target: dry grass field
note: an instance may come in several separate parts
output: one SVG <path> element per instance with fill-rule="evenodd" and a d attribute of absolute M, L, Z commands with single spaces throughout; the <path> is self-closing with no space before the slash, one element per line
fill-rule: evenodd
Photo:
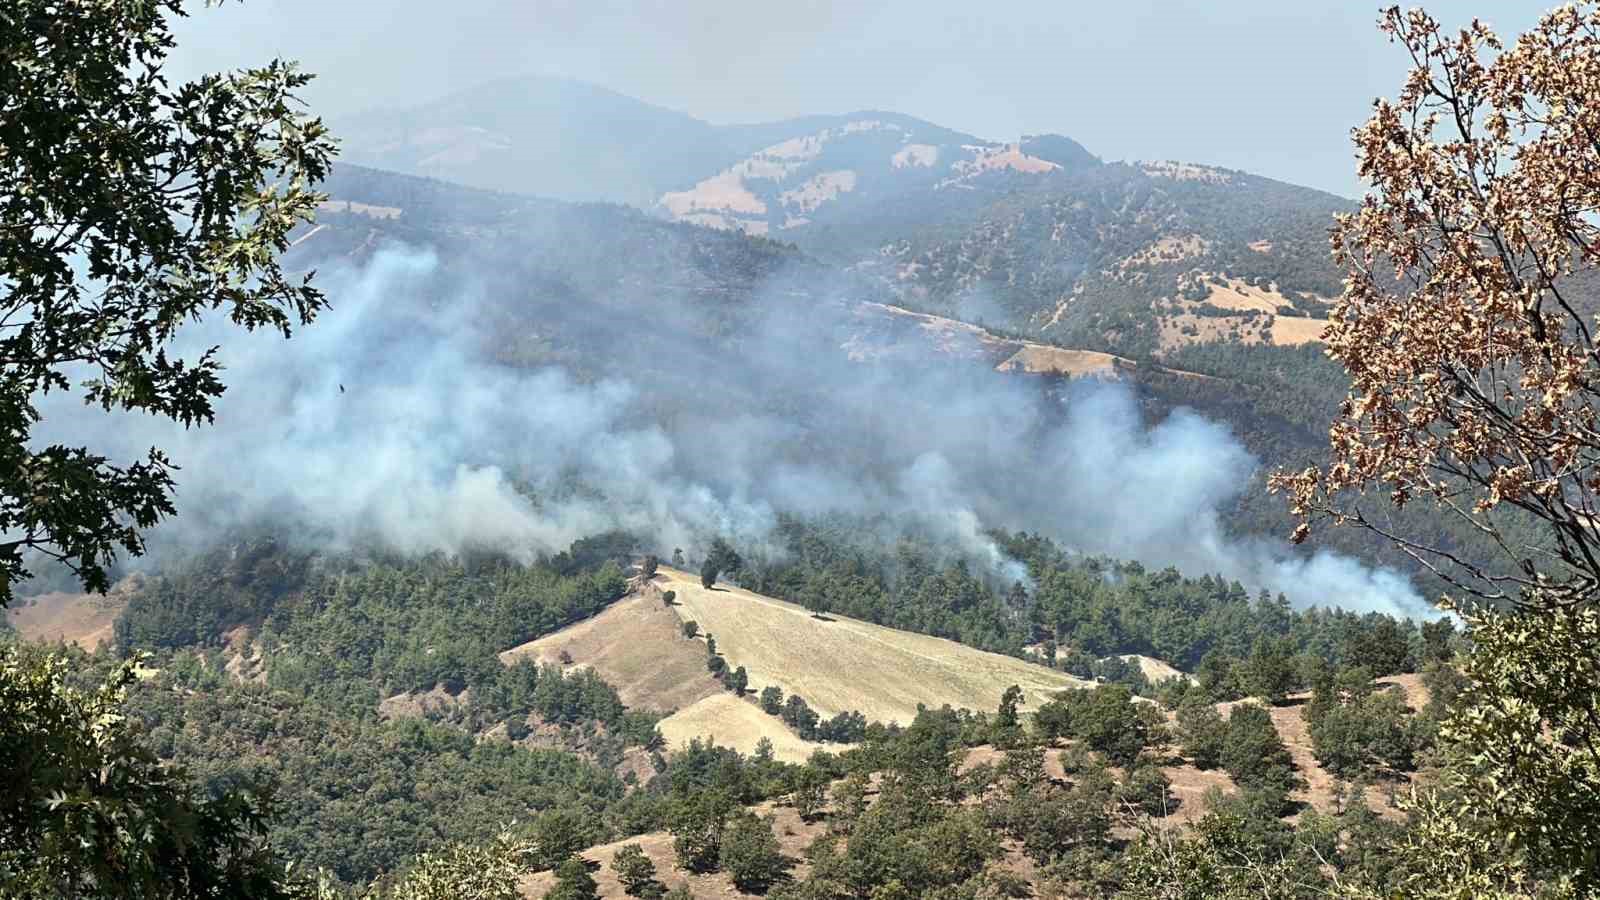
<path fill-rule="evenodd" d="M 1019 684 L 1025 692 L 1025 708 L 1038 704 L 1051 693 L 1087 684 L 1069 675 L 1007 656 L 979 651 L 947 640 L 900 631 L 839 616 L 817 619 L 799 606 L 726 585 L 706 591 L 697 575 L 662 567 L 656 585 L 677 592 L 677 605 L 672 609 L 683 619 L 697 621 L 702 632 L 711 632 L 730 667 L 746 666 L 752 691 L 776 684 L 788 695 L 799 694 L 822 716 L 858 710 L 869 720 L 911 722 L 919 704 L 993 711 L 1008 685 Z"/>
<path fill-rule="evenodd" d="M 766 736 L 772 743 L 774 757 L 784 762 L 803 763 L 818 749 L 840 751 L 843 746 L 809 742 L 801 739 L 777 717 L 764 713 L 752 700 L 737 698 L 725 690 L 700 700 L 661 721 L 658 727 L 671 748 L 679 748 L 697 737 L 748 755 L 753 753 L 762 738 Z"/>
<path fill-rule="evenodd" d="M 1026 343 L 1013 355 L 998 366 L 997 370 L 1010 371 L 1017 367 L 1031 374 L 1049 374 L 1073 377 L 1097 377 L 1118 378 L 1119 364 L 1132 364 L 1128 361 L 1104 352 L 1081 350 L 1073 350 L 1038 344 Z"/>
<path fill-rule="evenodd" d="M 24 639 L 53 643 L 59 641 L 76 644 L 86 650 L 92 651 L 101 643 L 112 644 L 114 623 L 127 604 L 130 596 L 142 583 L 142 577 L 135 575 L 119 581 L 106 595 L 54 592 L 18 600 L 5 613 L 11 624 Z"/>
<path fill-rule="evenodd" d="M 591 667 L 617 690 L 624 705 L 662 712 L 688 708 L 699 700 L 726 692 L 706 669 L 704 643 L 682 637 L 680 619 L 656 597 L 636 592 L 615 603 L 595 616 L 500 654 L 501 661 L 509 665 L 521 659 L 573 668 Z M 561 662 L 564 652 L 571 663 Z"/>

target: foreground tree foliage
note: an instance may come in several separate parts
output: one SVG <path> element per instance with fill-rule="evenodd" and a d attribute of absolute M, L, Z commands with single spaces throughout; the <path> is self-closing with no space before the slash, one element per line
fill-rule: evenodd
<path fill-rule="evenodd" d="M 131 464 L 112 461 L 84 447 L 35 442 L 41 399 L 52 391 L 77 391 L 87 404 L 166 417 L 187 426 L 208 422 L 223 387 L 212 351 L 187 360 L 169 354 L 179 327 L 215 311 L 243 328 L 281 330 L 310 321 L 325 302 L 309 279 L 288 279 L 274 258 L 323 197 L 312 188 L 327 172 L 334 146 L 320 121 L 303 113 L 294 95 L 310 78 L 283 62 L 172 86 L 162 74 L 173 41 L 168 19 L 183 15 L 182 3 L 15 0 L 0 10 L 0 395 L 0 604 L 8 606 L 33 554 L 65 563 L 91 591 L 107 589 L 106 567 L 120 552 L 141 553 L 143 531 L 174 511 L 172 465 L 158 448 Z M 7 648 L 0 659 L 0 749 L 8 777 L 0 796 L 0 892 L 6 896 L 283 897 L 291 886 L 261 841 L 265 809 L 248 791 L 198 792 L 137 742 L 119 707 L 137 665 L 132 661 L 96 692 L 82 694 L 66 686 L 61 662 L 25 658 Z"/>
<path fill-rule="evenodd" d="M 1444 766 L 1437 784 L 1419 791 L 1393 883 L 1405 897 L 1577 897 L 1600 892 L 1600 696 L 1594 689 L 1600 658 L 1595 596 L 1600 587 L 1600 533 L 1595 526 L 1600 483 L 1600 356 L 1594 343 L 1596 266 L 1600 259 L 1600 91 L 1600 5 L 1573 2 L 1550 13 L 1509 48 L 1477 20 L 1454 34 L 1421 11 L 1388 10 L 1381 27 L 1410 52 L 1414 67 L 1396 102 L 1380 101 L 1371 120 L 1355 132 L 1361 173 L 1373 186 L 1358 212 L 1342 218 L 1332 243 L 1347 272 L 1346 288 L 1329 317 L 1328 352 L 1351 373 L 1352 389 L 1331 429 L 1332 463 L 1272 479 L 1301 520 L 1297 540 L 1320 518 L 1378 532 L 1435 570 L 1479 604 L 1468 608 L 1467 685 L 1438 730 Z M 1392 532 L 1361 500 L 1370 490 L 1383 490 L 1397 507 L 1423 497 L 1496 542 L 1502 562 L 1474 558 Z M 1375 896 L 1389 892 L 1357 883 L 1350 892 Z"/>
<path fill-rule="evenodd" d="M 451 844 L 439 850 L 422 854 L 395 883 L 376 888 L 366 895 L 367 900 L 517 900 L 521 895 L 517 887 L 518 876 L 526 869 L 526 858 L 532 849 L 506 831 L 488 844 Z M 339 895 L 324 884 L 320 886 L 318 900 L 333 900 Z"/>
<path fill-rule="evenodd" d="M 309 322 L 325 302 L 309 279 L 290 280 L 275 261 L 293 228 L 310 219 L 321 196 L 312 187 L 326 175 L 334 144 L 320 121 L 301 112 L 294 94 L 311 79 L 284 61 L 170 87 L 161 73 L 173 44 L 168 19 L 183 15 L 183 3 L 14 0 L 0 15 L 0 199 L 0 426 L 0 606 L 9 603 L 29 550 L 66 563 L 95 591 L 108 587 L 104 568 L 121 551 L 142 552 L 142 531 L 174 512 L 172 464 L 158 448 L 132 464 L 117 463 L 80 446 L 30 444 L 42 394 L 79 389 L 86 403 L 168 417 L 187 426 L 211 421 L 214 401 L 223 391 L 218 360 L 209 351 L 190 361 L 168 355 L 180 326 L 215 311 L 244 328 L 270 327 L 288 335 L 292 325 Z"/>
<path fill-rule="evenodd" d="M 70 685 L 67 663 L 42 649 L 0 647 L 0 769 L 7 773 L 0 791 L 0 896 L 16 898 L 97 897 L 290 897 L 298 890 L 264 840 L 270 798 L 244 787 L 207 794 L 191 785 L 182 769 L 166 766 L 140 742 L 133 722 L 124 715 L 123 700 L 142 669 L 137 659 L 122 664 L 99 686 L 86 692 Z"/>
<path fill-rule="evenodd" d="M 1324 468 L 1276 475 L 1272 485 L 1288 494 L 1293 512 L 1305 519 L 1295 536 L 1302 540 L 1318 518 L 1379 531 L 1470 594 L 1507 602 L 1585 603 L 1600 587 L 1600 535 L 1594 528 L 1600 484 L 1600 358 L 1595 354 L 1592 268 L 1600 259 L 1600 225 L 1590 213 L 1600 206 L 1600 108 L 1593 85 L 1600 62 L 1600 7 L 1582 2 L 1551 12 L 1509 49 L 1480 21 L 1452 34 L 1422 11 L 1388 10 L 1381 28 L 1408 50 L 1415 65 L 1396 101 L 1379 100 L 1373 118 L 1355 131 L 1360 173 L 1372 186 L 1357 212 L 1341 217 L 1332 243 L 1347 283 L 1330 316 L 1327 351 L 1351 374 L 1351 391 L 1331 429 L 1332 462 Z M 1425 498 L 1497 539 L 1512 566 L 1496 566 L 1387 532 L 1380 516 L 1359 504 L 1367 489 L 1383 489 L 1397 507 Z M 1505 506 L 1542 525 L 1537 542 L 1518 542 Z"/>

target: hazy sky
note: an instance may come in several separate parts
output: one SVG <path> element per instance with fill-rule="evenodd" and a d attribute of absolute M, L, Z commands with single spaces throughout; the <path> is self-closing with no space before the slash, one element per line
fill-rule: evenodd
<path fill-rule="evenodd" d="M 298 59 L 322 77 L 309 97 L 331 117 L 373 107 L 405 106 L 490 80 L 524 73 L 574 77 L 721 124 L 875 108 L 903 112 L 991 139 L 1051 131 L 1071 136 L 1105 159 L 1180 159 L 1246 170 L 1347 195 L 1358 193 L 1347 132 L 1365 117 L 1373 96 L 1394 94 L 1403 72 L 1404 54 L 1376 31 L 1377 3 L 1322 0 L 1214 0 L 1208 3 L 1117 0 L 1092 4 L 1053 0 L 1002 3 L 895 0 L 864 2 L 728 0 L 455 0 L 254 0 L 217 9 L 199 8 L 180 28 L 179 72 L 184 75 L 256 62 L 275 55 Z M 1431 7 L 1453 25 L 1475 12 L 1506 35 L 1530 26 L 1545 3 L 1482 0 Z"/>

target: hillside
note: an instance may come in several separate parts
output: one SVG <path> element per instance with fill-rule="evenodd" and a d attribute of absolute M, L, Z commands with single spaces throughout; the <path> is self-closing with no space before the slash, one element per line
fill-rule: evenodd
<path fill-rule="evenodd" d="M 693 705 L 698 700 L 724 693 L 724 689 L 706 670 L 703 648 L 682 635 L 678 618 L 655 598 L 634 592 L 590 618 L 501 653 L 500 660 L 508 666 L 522 660 L 573 669 L 592 669 L 617 690 L 620 700 L 629 707 L 665 713 Z"/>
<path fill-rule="evenodd" d="M 590 84 L 558 78 L 526 77 L 485 84 L 413 106 L 359 114 L 335 123 L 344 142 L 343 158 L 350 162 L 447 179 L 472 186 L 572 200 L 648 203 L 664 190 L 687 184 L 738 157 L 739 147 L 715 127 L 689 115 L 655 106 Z"/>
<path fill-rule="evenodd" d="M 702 634 L 711 633 L 730 667 L 743 666 L 749 671 L 751 689 L 758 692 L 767 685 L 778 685 L 786 695 L 799 695 L 823 717 L 859 710 L 870 721 L 910 723 L 920 705 L 935 708 L 945 705 L 979 711 L 995 710 L 1006 687 L 1020 684 L 1030 705 L 1057 691 L 1084 686 L 1086 682 L 1066 674 L 1008 656 L 980 651 L 948 640 L 901 631 L 837 615 L 816 618 L 800 606 L 723 584 L 707 591 L 696 575 L 662 566 L 656 587 L 677 592 L 674 610 L 682 620 L 698 622 Z"/>
<path fill-rule="evenodd" d="M 1045 803 L 1052 792 L 1070 788 L 1092 798 L 1094 763 L 1085 763 L 1079 741 L 1046 741 L 1038 748 L 1037 769 L 1018 763 L 1019 752 L 981 743 L 956 750 L 954 770 L 975 786 L 954 808 L 978 809 L 998 839 L 987 868 L 1018 878 L 1040 897 L 1060 887 L 1061 871 L 1039 863 L 1031 835 L 1016 839 L 1013 822 L 1020 814 L 1009 805 L 1018 802 Z M 1308 695 L 1293 695 L 1287 704 L 1268 707 L 1271 723 L 1303 784 L 1289 795 L 1291 808 L 1274 827 L 1284 827 L 1312 816 L 1348 823 L 1354 829 L 1385 829 L 1404 817 L 1393 801 L 1410 779 L 1404 776 L 1382 780 L 1361 790 L 1362 804 L 1339 792 L 1348 788 L 1316 762 L 1302 714 Z M 1215 767 L 1199 768 L 1178 752 L 1170 751 L 1159 756 L 1159 769 L 1166 781 L 1162 812 L 1151 813 L 1119 803 L 1087 827 L 1105 829 L 1104 836 L 1119 845 L 1139 837 L 1142 827 L 1177 835 L 1201 822 L 1224 795 L 1240 796 L 1241 786 L 1226 772 Z M 784 861 L 781 881 L 803 882 L 817 869 L 816 852 L 834 853 L 831 842 L 856 840 L 863 817 L 841 801 L 852 789 L 847 779 L 834 777 L 823 795 L 829 800 L 812 814 L 803 816 L 796 793 L 749 805 L 748 810 L 767 820 Z M 766 891 L 740 891 L 726 871 L 694 871 L 681 866 L 674 851 L 675 832 L 662 829 L 600 844 L 579 851 L 579 856 L 591 864 L 600 897 L 628 897 L 611 864 L 622 847 L 635 843 L 654 866 L 656 881 L 668 886 L 686 885 L 697 898 L 736 898 L 760 896 Z M 906 777 L 893 766 L 860 779 L 862 809 L 893 815 L 878 804 L 895 804 L 889 781 Z M 1398 692 L 1414 711 L 1423 708 L 1428 694 L 1416 674 L 1379 679 L 1379 688 Z M 557 882 L 549 870 L 526 875 L 519 885 L 524 897 L 543 897 Z M 1129 770 L 1115 766 L 1103 769 L 1123 791 L 1130 782 Z M 1040 815 L 1069 817 L 1083 813 L 1070 807 L 1056 807 Z M 1254 700 L 1215 705 L 1224 718 L 1239 704 L 1260 705 Z M 1017 782 L 1030 777 L 1038 780 L 1021 792 Z M 1081 837 L 1066 826 L 1065 842 Z M 860 759 L 846 766 L 859 774 Z M 878 837 L 869 831 L 862 840 Z"/>
<path fill-rule="evenodd" d="M 1327 300 L 1340 290 L 1325 241 L 1335 213 L 1351 207 L 1341 198 L 1236 171 L 1170 164 L 1113 164 L 1067 173 L 999 199 L 967 221 L 933 221 L 863 254 L 857 270 L 874 275 L 911 307 L 944 314 L 980 313 L 990 321 L 1058 344 L 1086 346 L 1143 357 L 1205 342 L 1292 345 L 1316 338 Z"/>

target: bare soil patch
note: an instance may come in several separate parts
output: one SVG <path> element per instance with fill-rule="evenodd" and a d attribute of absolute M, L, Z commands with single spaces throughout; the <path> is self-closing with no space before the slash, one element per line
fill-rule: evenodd
<path fill-rule="evenodd" d="M 47 643 L 62 642 L 72 643 L 91 652 L 102 643 L 109 645 L 113 642 L 114 623 L 128 603 L 132 595 L 143 586 L 143 577 L 135 574 L 122 579 L 105 594 L 51 592 L 19 600 L 5 613 L 11 624 L 23 638 Z"/>

